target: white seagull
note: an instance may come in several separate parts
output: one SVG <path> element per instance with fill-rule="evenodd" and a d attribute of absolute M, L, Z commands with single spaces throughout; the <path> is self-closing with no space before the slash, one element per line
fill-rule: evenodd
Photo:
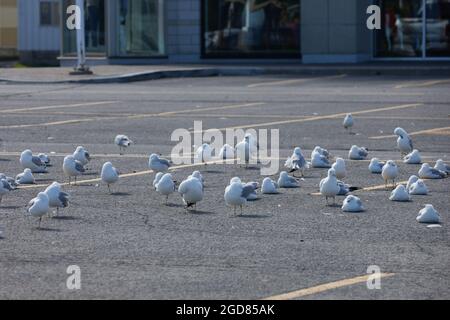
<path fill-rule="evenodd" d="M 353 195 L 349 195 L 344 199 L 343 204 L 341 209 L 345 212 L 360 212 L 364 211 L 364 209 L 361 201 L 360 198 L 357 197 Z"/>
<path fill-rule="evenodd" d="M 28 205 L 28 209 L 27 211 L 30 215 L 35 217 L 39 217 L 39 230 L 41 226 L 42 217 L 47 214 L 48 214 L 49 210 L 49 199 L 46 193 L 42 192 L 40 193 L 39 193 L 37 197 L 31 200 Z"/>
<path fill-rule="evenodd" d="M 392 181 L 393 183 L 393 189 L 396 186 L 395 181 L 399 173 L 398 168 L 396 164 L 393 160 L 388 160 L 384 166 L 383 167 L 382 172 L 382 176 L 384 180 L 386 188 L 388 187 L 388 181 Z"/>
<path fill-rule="evenodd" d="M 408 180 L 406 187 L 406 188 L 408 191 L 409 193 L 410 186 L 414 183 L 419 180 L 419 179 L 420 178 L 415 175 L 411 175 L 409 179 Z"/>
<path fill-rule="evenodd" d="M 328 172 L 328 176 L 320 181 L 319 188 L 320 186 L 320 192 L 326 199 L 327 205 L 329 205 L 328 200 L 328 198 L 333 198 L 333 204 L 335 204 L 335 198 L 338 194 L 340 192 L 340 188 L 337 181 L 336 174 L 334 169 L 329 169 Z"/>
<path fill-rule="evenodd" d="M 335 161 L 336 162 L 332 165 L 332 169 L 334 169 L 336 174 L 336 177 L 339 179 L 344 179 L 346 176 L 346 167 L 344 159 L 340 158 L 336 158 Z"/>
<path fill-rule="evenodd" d="M 398 136 L 397 142 L 397 146 L 403 156 L 413 151 L 413 144 L 411 139 L 406 131 L 402 128 L 399 127 L 394 130 L 394 134 Z"/>
<path fill-rule="evenodd" d="M 49 206 L 52 208 L 56 208 L 56 213 L 58 216 L 59 210 L 59 208 L 64 208 L 68 207 L 69 203 L 69 194 L 66 193 L 61 190 L 61 186 L 58 182 L 54 182 L 43 192 L 48 196 L 49 202 Z"/>
<path fill-rule="evenodd" d="M 126 135 L 122 135 L 122 134 L 116 136 L 114 141 L 117 146 L 118 146 L 120 151 L 120 155 L 124 154 L 123 153 L 126 149 L 127 148 L 133 144 L 133 141 L 129 139 Z"/>
<path fill-rule="evenodd" d="M 169 160 L 161 158 L 156 154 L 152 154 L 149 159 L 149 168 L 154 171 L 157 172 L 165 172 L 171 167 L 171 163 Z"/>
<path fill-rule="evenodd" d="M 380 162 L 378 158 L 372 158 L 370 162 L 369 167 L 368 167 L 370 172 L 374 174 L 378 174 L 382 173 L 382 169 L 385 164 L 384 162 Z"/>
<path fill-rule="evenodd" d="M 278 188 L 278 184 L 274 181 L 268 177 L 266 177 L 263 181 L 261 191 L 264 194 L 276 194 L 278 193 L 277 188 Z"/>
<path fill-rule="evenodd" d="M 253 190 L 252 192 L 248 192 L 247 195 L 247 200 L 250 201 L 256 200 L 258 199 L 257 190 L 259 188 L 259 184 L 257 182 L 253 182 L 243 183 L 239 177 L 235 177 L 231 179 L 229 185 L 230 185 L 236 182 L 239 183 L 241 183 L 244 189 Z"/>
<path fill-rule="evenodd" d="M 4 180 L 8 182 L 12 189 L 16 189 L 18 185 L 15 179 L 16 178 L 9 177 L 4 174 L 5 173 L 0 173 L 0 180 Z"/>
<path fill-rule="evenodd" d="M 110 186 L 115 183 L 119 180 L 119 174 L 118 170 L 114 167 L 113 166 L 111 162 L 105 162 L 102 168 L 101 175 L 101 177 L 102 181 L 107 184 L 108 190 L 111 194 L 111 190 Z"/>
<path fill-rule="evenodd" d="M 403 162 L 407 164 L 421 164 L 422 158 L 421 160 L 421 156 L 418 150 L 416 149 L 415 149 L 410 153 L 408 154 L 403 158 Z"/>
<path fill-rule="evenodd" d="M 156 185 L 156 191 L 160 194 L 166 197 L 165 205 L 166 204 L 167 206 L 168 200 L 170 195 L 175 192 L 175 183 L 173 179 L 171 174 L 167 173 L 165 174 L 164 174 Z"/>
<path fill-rule="evenodd" d="M 289 170 L 290 168 L 290 173 L 297 171 L 299 171 L 302 177 L 304 177 L 304 171 L 309 168 L 310 164 L 310 163 L 305 160 L 304 156 L 301 151 L 300 147 L 296 147 L 294 150 L 292 155 L 286 160 L 285 165 Z"/>
<path fill-rule="evenodd" d="M 74 159 L 78 161 L 84 166 L 85 166 L 89 163 L 91 159 L 90 155 L 86 149 L 82 146 L 78 146 L 73 154 Z"/>
<path fill-rule="evenodd" d="M 244 138 L 241 142 L 236 145 L 236 156 L 238 157 L 239 163 L 240 164 L 245 163 L 246 167 L 257 152 L 258 150 L 258 146 L 256 141 L 254 137 L 250 134 L 246 134 Z"/>
<path fill-rule="evenodd" d="M 363 147 L 360 147 L 356 145 L 353 145 L 349 151 L 348 157 L 352 160 L 365 160 L 367 157 L 368 153 L 368 149 Z"/>
<path fill-rule="evenodd" d="M 426 204 L 424 208 L 419 211 L 419 214 L 416 218 L 417 221 L 421 223 L 435 224 L 439 224 L 441 221 L 439 213 L 434 209 L 433 205 L 429 204 Z"/>
<path fill-rule="evenodd" d="M 427 195 L 428 193 L 428 189 L 425 183 L 422 179 L 420 179 L 415 182 L 411 184 L 408 190 L 411 195 Z"/>
<path fill-rule="evenodd" d="M 442 159 L 438 159 L 435 164 L 434 168 L 441 171 L 446 172 L 448 174 L 450 174 L 450 165 L 447 165 Z"/>
<path fill-rule="evenodd" d="M 1 179 L 0 180 L 0 203 L 2 202 L 2 198 L 11 191 L 13 190 L 13 189 L 7 180 Z"/>
<path fill-rule="evenodd" d="M 199 179 L 193 177 L 185 180 L 179 185 L 178 191 L 181 195 L 183 199 L 185 206 L 186 210 L 191 207 L 196 208 L 197 203 L 203 200 L 204 193 L 203 192 L 203 186 Z"/>
<path fill-rule="evenodd" d="M 278 181 L 278 186 L 281 188 L 296 188 L 300 187 L 300 185 L 298 181 L 294 177 L 287 175 L 289 174 L 285 171 L 282 171 L 280 174 Z"/>
<path fill-rule="evenodd" d="M 155 177 L 152 184 L 156 191 L 156 186 L 161 179 L 164 175 L 164 173 L 162 172 L 158 172 Z"/>
<path fill-rule="evenodd" d="M 347 114 L 345 118 L 344 117 L 343 125 L 346 131 L 347 129 L 351 135 L 352 131 L 353 130 L 351 130 L 354 124 L 354 122 L 352 114 L 348 113 L 350 114 Z"/>
<path fill-rule="evenodd" d="M 191 178 L 195 178 L 199 180 L 203 187 L 204 185 L 204 179 L 201 173 L 199 172 L 201 171 L 194 171 L 188 178 L 188 179 Z"/>
<path fill-rule="evenodd" d="M 446 177 L 447 175 L 447 173 L 443 171 L 438 170 L 431 167 L 428 163 L 424 163 L 420 169 L 418 173 L 418 176 L 422 179 L 441 179 Z"/>
<path fill-rule="evenodd" d="M 206 143 L 204 143 L 197 149 L 196 153 L 196 157 L 197 161 L 205 164 L 206 166 L 207 162 L 211 161 L 212 157 L 212 149 L 210 145 Z"/>
<path fill-rule="evenodd" d="M 75 185 L 77 180 L 77 176 L 83 175 L 81 174 L 85 172 L 85 170 L 83 166 L 79 161 L 75 160 L 73 156 L 69 155 L 64 158 L 63 166 L 63 170 L 66 176 L 67 175 L 69 179 L 69 186 L 71 183 L 71 178 L 74 177 L 75 179 Z"/>
<path fill-rule="evenodd" d="M 330 156 L 328 151 L 318 146 L 316 147 L 315 147 L 311 154 L 311 166 L 314 168 L 331 168 L 331 163 L 330 165 L 329 158 Z"/>
<path fill-rule="evenodd" d="M 45 163 L 46 166 L 51 166 L 50 163 L 50 159 L 48 155 L 43 153 L 40 153 L 39 155 L 38 153 L 38 157 L 42 160 L 41 161 Z"/>
<path fill-rule="evenodd" d="M 398 185 L 391 193 L 390 197 L 388 198 L 392 201 L 406 202 L 411 200 L 410 196 L 406 188 L 402 185 Z"/>
<path fill-rule="evenodd" d="M 219 153 L 219 159 L 224 160 L 230 159 L 234 159 L 235 157 L 235 151 L 233 147 L 228 144 L 225 144 L 221 149 Z"/>
<path fill-rule="evenodd" d="M 28 168 L 32 170 L 33 173 L 46 173 L 46 164 L 38 157 L 33 155 L 31 150 L 27 150 L 23 151 L 20 157 L 20 162 L 22 166 L 24 169 Z"/>
<path fill-rule="evenodd" d="M 16 177 L 16 183 L 23 185 L 26 184 L 34 184 L 35 182 L 31 169 L 27 168 L 26 168 L 23 173 L 18 174 Z"/>
<path fill-rule="evenodd" d="M 244 189 L 242 185 L 242 183 L 236 182 L 235 182 L 230 185 L 226 187 L 224 197 L 226 205 L 231 206 L 234 208 L 234 215 L 236 215 L 236 208 L 239 207 L 241 208 L 241 215 L 242 213 L 242 209 L 243 205 L 245 205 L 247 201 L 247 195 L 254 191 L 253 190 L 249 188 L 248 189 Z"/>

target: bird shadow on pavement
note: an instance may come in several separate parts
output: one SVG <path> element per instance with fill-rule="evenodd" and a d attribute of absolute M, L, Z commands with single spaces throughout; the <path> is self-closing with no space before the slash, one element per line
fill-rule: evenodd
<path fill-rule="evenodd" d="M 55 228 L 43 227 L 37 227 L 36 229 L 37 231 L 52 232 L 62 232 L 62 230 L 60 229 Z"/>
<path fill-rule="evenodd" d="M 24 206 L 0 206 L 0 209 L 9 210 L 14 210 L 22 208 Z"/>
<path fill-rule="evenodd" d="M 181 204 L 169 203 L 164 205 L 167 207 L 172 208 L 180 208 L 185 206 Z"/>
<path fill-rule="evenodd" d="M 198 215 L 213 215 L 217 214 L 216 212 L 206 211 L 196 210 L 192 210 L 188 212 L 189 214 Z"/>
<path fill-rule="evenodd" d="M 66 221 L 72 221 L 83 220 L 79 217 L 69 216 L 55 216 L 51 218 L 55 220 Z"/>
<path fill-rule="evenodd" d="M 125 197 L 131 196 L 131 194 L 126 192 L 115 192 L 110 194 L 112 195 L 110 196 L 125 196 L 123 197 L 127 196 Z"/>
<path fill-rule="evenodd" d="M 13 160 L 7 159 L 0 158 L 0 162 L 10 162 Z"/>
<path fill-rule="evenodd" d="M 273 215 L 268 215 L 252 214 L 244 214 L 240 215 L 237 215 L 236 218 L 254 219 L 262 219 L 271 218 L 272 216 Z"/>

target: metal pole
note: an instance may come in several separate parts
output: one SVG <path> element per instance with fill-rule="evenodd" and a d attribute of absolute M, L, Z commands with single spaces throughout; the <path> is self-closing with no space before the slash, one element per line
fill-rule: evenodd
<path fill-rule="evenodd" d="M 89 74 L 93 73 L 89 69 L 89 68 L 86 64 L 86 58 L 85 35 L 85 19 L 84 4 L 84 0 L 76 0 L 76 4 L 80 11 L 80 28 L 77 28 L 76 33 L 77 58 L 77 65 L 74 69 L 74 74 Z"/>

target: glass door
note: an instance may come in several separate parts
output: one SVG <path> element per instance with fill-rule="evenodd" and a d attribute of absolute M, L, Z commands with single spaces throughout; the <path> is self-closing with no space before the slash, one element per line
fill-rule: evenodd
<path fill-rule="evenodd" d="M 450 57 L 450 0 L 426 0 L 426 57 Z"/>

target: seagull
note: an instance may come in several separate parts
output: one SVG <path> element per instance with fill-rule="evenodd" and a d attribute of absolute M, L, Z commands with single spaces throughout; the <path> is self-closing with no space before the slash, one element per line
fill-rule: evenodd
<path fill-rule="evenodd" d="M 205 143 L 197 149 L 196 153 L 197 157 L 197 161 L 198 161 L 207 165 L 207 162 L 211 161 L 212 157 L 212 149 L 210 145 L 206 143 Z"/>
<path fill-rule="evenodd" d="M 253 182 L 243 183 L 239 177 L 235 177 L 231 179 L 229 185 L 230 185 L 236 182 L 239 183 L 241 183 L 244 189 L 253 190 L 252 192 L 248 192 L 247 197 L 247 201 L 251 201 L 259 199 L 258 198 L 256 190 L 259 188 L 259 184 L 257 182 Z"/>
<path fill-rule="evenodd" d="M 278 181 L 278 186 L 281 188 L 296 188 L 300 187 L 299 183 L 294 177 L 287 175 L 289 174 L 285 171 L 282 171 L 280 174 Z"/>
<path fill-rule="evenodd" d="M 446 174 L 450 174 L 450 165 L 447 165 L 442 159 L 438 159 L 435 164 L 434 169 L 442 171 L 448 173 Z"/>
<path fill-rule="evenodd" d="M 431 167 L 428 163 L 424 163 L 418 173 L 418 176 L 423 179 L 441 179 L 446 177 L 447 175 L 447 173 L 443 171 L 438 170 Z"/>
<path fill-rule="evenodd" d="M 186 211 L 191 207 L 196 207 L 197 203 L 203 200 L 203 186 L 201 182 L 200 182 L 198 178 L 188 178 L 181 183 L 178 189 L 178 191 L 182 196 Z"/>
<path fill-rule="evenodd" d="M 370 162 L 369 167 L 368 167 L 370 172 L 374 174 L 378 174 L 382 173 L 382 169 L 385 164 L 385 162 L 380 162 L 378 158 L 372 158 Z"/>
<path fill-rule="evenodd" d="M 73 154 L 74 159 L 78 161 L 84 166 L 85 166 L 89 163 L 91 159 L 90 155 L 87 150 L 83 147 L 79 145 Z"/>
<path fill-rule="evenodd" d="M 117 135 L 114 140 L 116 145 L 119 146 L 120 154 L 121 156 L 125 150 L 132 144 L 133 144 L 133 141 L 129 139 L 126 135 Z"/>
<path fill-rule="evenodd" d="M 353 145 L 349 151 L 348 157 L 352 160 L 365 160 L 368 154 L 368 149 L 363 147 L 358 147 L 357 145 Z"/>
<path fill-rule="evenodd" d="M 441 222 L 440 216 L 438 212 L 434 209 L 433 205 L 429 204 L 426 204 L 424 208 L 419 211 L 419 214 L 416 218 L 417 221 L 421 223 L 438 224 Z"/>
<path fill-rule="evenodd" d="M 0 204 L 1 202 L 3 197 L 11 191 L 13 190 L 13 189 L 7 180 L 1 179 L 0 180 Z"/>
<path fill-rule="evenodd" d="M 242 213 L 242 209 L 243 205 L 247 203 L 247 197 L 249 193 L 253 192 L 254 191 L 250 188 L 246 189 L 243 188 L 242 183 L 237 182 L 233 182 L 235 183 L 230 184 L 225 190 L 224 198 L 226 203 L 226 205 L 231 206 L 234 208 L 234 214 L 236 217 L 236 208 L 239 207 L 241 208 L 241 215 Z"/>
<path fill-rule="evenodd" d="M 105 162 L 102 168 L 101 175 L 101 177 L 102 181 L 107 184 L 108 190 L 111 194 L 111 190 L 110 185 L 116 183 L 119 179 L 119 174 L 118 170 L 114 167 L 113 166 L 111 162 Z"/>
<path fill-rule="evenodd" d="M 276 194 L 278 193 L 277 188 L 278 188 L 278 184 L 274 181 L 268 177 L 266 177 L 263 181 L 261 191 L 264 194 Z"/>
<path fill-rule="evenodd" d="M 234 159 L 235 157 L 235 151 L 233 147 L 228 144 L 225 144 L 221 149 L 219 153 L 219 159 L 224 160 L 230 159 Z"/>
<path fill-rule="evenodd" d="M 251 154 L 250 136 L 245 136 L 243 141 L 242 141 L 236 145 L 236 151 L 237 157 L 239 158 L 239 162 L 241 165 L 244 161 L 246 166 L 247 167 L 250 161 L 252 155 Z"/>
<path fill-rule="evenodd" d="M 0 180 L 4 180 L 8 182 L 10 186 L 13 190 L 17 188 L 18 184 L 17 184 L 15 179 L 11 177 L 6 176 L 4 173 L 0 173 Z"/>
<path fill-rule="evenodd" d="M 342 209 L 345 212 L 360 212 L 364 211 L 364 209 L 361 200 L 357 197 L 353 195 L 350 195 L 346 197 L 343 202 Z"/>
<path fill-rule="evenodd" d="M 347 114 L 345 118 L 344 117 L 343 125 L 346 131 L 347 129 L 351 135 L 352 132 L 351 129 L 352 129 L 354 122 L 352 114 L 348 113 L 350 114 Z"/>
<path fill-rule="evenodd" d="M 322 179 L 319 185 L 320 187 L 320 193 L 324 196 L 326 197 L 327 205 L 329 205 L 328 202 L 328 198 L 333 198 L 333 204 L 335 204 L 335 199 L 336 195 L 340 192 L 340 188 L 337 181 L 336 174 L 334 169 L 329 169 L 327 178 Z"/>
<path fill-rule="evenodd" d="M 311 154 L 311 164 L 313 168 L 331 168 L 331 165 L 329 161 L 329 154 L 327 150 L 320 147 L 315 147 Z"/>
<path fill-rule="evenodd" d="M 156 185 L 156 191 L 160 194 L 166 197 L 165 205 L 166 204 L 167 206 L 169 196 L 173 193 L 175 192 L 175 182 L 174 182 L 171 174 L 167 173 L 165 174 L 164 174 Z"/>
<path fill-rule="evenodd" d="M 19 184 L 23 185 L 26 184 L 34 184 L 35 182 L 31 169 L 27 168 L 26 168 L 23 173 L 18 174 L 16 177 L 16 183 Z"/>
<path fill-rule="evenodd" d="M 410 196 L 407 190 L 404 185 L 398 185 L 391 193 L 390 197 L 388 198 L 392 201 L 406 202 L 411 200 Z"/>
<path fill-rule="evenodd" d="M 388 160 L 384 166 L 383 167 L 382 172 L 382 176 L 384 180 L 386 188 L 388 187 L 388 181 L 392 181 L 393 183 L 393 188 L 395 188 L 396 184 L 395 185 L 395 180 L 399 174 L 397 165 L 396 164 L 393 160 Z"/>
<path fill-rule="evenodd" d="M 37 197 L 31 200 L 28 205 L 28 209 L 27 211 L 30 215 L 35 217 L 39 217 L 39 230 L 41 226 L 42 217 L 48 213 L 49 211 L 49 199 L 46 193 L 42 192 L 40 192 Z"/>
<path fill-rule="evenodd" d="M 40 153 L 39 155 L 38 153 L 38 157 L 42 160 L 41 161 L 45 163 L 46 166 L 51 166 L 50 163 L 50 159 L 48 155 L 43 153 Z"/>
<path fill-rule="evenodd" d="M 344 159 L 340 158 L 336 158 L 335 161 L 336 162 L 332 165 L 332 169 L 334 169 L 336 174 L 336 177 L 339 179 L 344 179 L 346 176 L 346 167 Z"/>
<path fill-rule="evenodd" d="M 76 185 L 77 176 L 78 176 L 85 172 L 85 170 L 82 164 L 76 160 L 74 158 L 72 155 L 69 155 L 64 158 L 63 166 L 63 170 L 65 174 L 69 177 L 69 186 L 71 182 L 71 177 L 75 177 L 75 183 Z"/>
<path fill-rule="evenodd" d="M 199 180 L 202 185 L 203 188 L 204 185 L 204 179 L 201 173 L 199 172 L 201 171 L 195 171 L 187 178 L 195 178 Z"/>
<path fill-rule="evenodd" d="M 420 179 L 415 182 L 411 184 L 408 190 L 411 195 L 427 195 L 428 193 L 428 189 L 426 185 L 422 179 Z"/>
<path fill-rule="evenodd" d="M 152 170 L 156 172 L 165 172 L 171 167 L 171 163 L 169 160 L 161 158 L 157 155 L 156 154 L 152 154 L 149 159 L 149 168 Z"/>
<path fill-rule="evenodd" d="M 156 191 L 156 186 L 161 179 L 164 174 L 163 172 L 158 172 L 155 177 L 152 184 Z"/>
<path fill-rule="evenodd" d="M 410 186 L 414 183 L 419 180 L 419 179 L 420 178 L 415 175 L 411 175 L 409 179 L 408 180 L 406 187 L 406 188 L 409 192 L 410 189 Z"/>
<path fill-rule="evenodd" d="M 286 161 L 284 166 L 291 170 L 288 172 L 291 173 L 296 171 L 300 171 L 301 177 L 304 177 L 304 173 L 305 169 L 309 169 L 310 163 L 306 161 L 304 157 L 300 148 L 301 147 L 296 147 L 293 153 Z"/>
<path fill-rule="evenodd" d="M 66 193 L 61 190 L 61 186 L 58 182 L 54 182 L 43 192 L 48 196 L 49 202 L 49 206 L 52 208 L 56 208 L 56 212 L 57 216 L 59 212 L 59 208 L 64 208 L 68 207 L 69 203 L 69 194 Z"/>
<path fill-rule="evenodd" d="M 397 146 L 403 156 L 413 151 L 413 145 L 412 141 L 407 132 L 403 129 L 398 127 L 394 130 L 394 134 L 398 136 L 397 142 Z"/>
<path fill-rule="evenodd" d="M 31 150 L 27 150 L 23 151 L 20 157 L 20 162 L 22 166 L 24 169 L 28 168 L 32 170 L 33 173 L 46 173 L 46 164 L 38 157 L 33 155 Z"/>
<path fill-rule="evenodd" d="M 421 156 L 418 150 L 416 149 L 414 149 L 414 150 L 403 158 L 404 161 L 403 162 L 407 164 L 421 164 Z"/>

